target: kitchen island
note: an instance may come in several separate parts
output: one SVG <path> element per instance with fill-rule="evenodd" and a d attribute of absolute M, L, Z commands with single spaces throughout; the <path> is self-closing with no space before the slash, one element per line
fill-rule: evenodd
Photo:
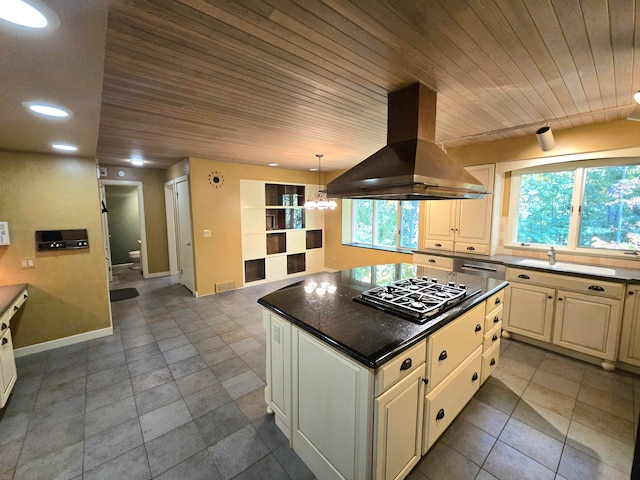
<path fill-rule="evenodd" d="M 269 411 L 275 413 L 276 423 L 289 439 L 292 447 L 319 479 L 400 479 L 405 477 L 467 403 L 498 363 L 504 281 L 407 264 L 373 266 L 316 275 L 262 297 L 258 302 L 265 307 L 263 318 L 267 337 L 267 384 L 265 395 Z M 470 293 L 454 306 L 442 310 L 420 323 L 353 300 L 367 291 L 402 280 L 423 278 L 445 285 L 462 285 Z"/>

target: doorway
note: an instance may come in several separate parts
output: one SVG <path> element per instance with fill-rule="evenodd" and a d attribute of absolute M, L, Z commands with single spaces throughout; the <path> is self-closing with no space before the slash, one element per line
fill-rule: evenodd
<path fill-rule="evenodd" d="M 100 190 L 103 214 L 102 214 L 105 243 L 105 255 L 110 281 L 113 280 L 114 270 L 131 269 L 139 269 L 143 277 L 147 278 L 148 270 L 147 266 L 148 262 L 147 256 L 142 182 L 131 181 L 101 180 L 100 185 Z"/>

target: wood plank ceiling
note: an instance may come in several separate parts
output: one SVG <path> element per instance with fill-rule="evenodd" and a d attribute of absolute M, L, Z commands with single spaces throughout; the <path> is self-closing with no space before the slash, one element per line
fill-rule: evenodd
<path fill-rule="evenodd" d="M 164 168 L 187 156 L 254 164 L 277 163 L 286 168 L 306 169 L 317 165 L 316 153 L 324 153 L 322 170 L 348 169 L 383 146 L 386 140 L 387 93 L 418 81 L 438 91 L 436 142 L 447 148 L 519 135 L 533 135 L 536 129 L 550 122 L 554 130 L 627 118 L 633 105 L 632 94 L 640 88 L 640 56 L 635 54 L 640 42 L 640 8 L 635 0 L 241 0 L 123 0 L 113 2 L 108 17 L 98 155 L 102 165 L 125 165 L 132 155 L 140 154 L 151 168 Z"/>

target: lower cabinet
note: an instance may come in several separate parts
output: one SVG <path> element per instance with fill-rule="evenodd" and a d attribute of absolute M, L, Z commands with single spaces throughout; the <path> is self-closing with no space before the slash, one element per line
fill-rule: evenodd
<path fill-rule="evenodd" d="M 507 268 L 506 278 L 510 283 L 507 289 L 503 336 L 508 337 L 511 332 L 577 352 L 603 359 L 602 366 L 606 371 L 614 369 L 617 356 L 623 304 L 624 284 L 571 276 L 513 268 Z"/>
<path fill-rule="evenodd" d="M 632 365 L 640 366 L 640 285 L 628 285 L 627 292 L 623 315 L 622 328 L 620 340 L 619 360 Z"/>
<path fill-rule="evenodd" d="M 12 390 L 17 378 L 17 372 L 14 357 L 12 341 L 10 329 L 8 328 L 3 331 L 0 342 L 0 408 L 4 406 Z"/>
<path fill-rule="evenodd" d="M 375 370 L 367 367 L 266 309 L 262 315 L 267 339 L 266 386 L 265 397 L 269 412 L 274 414 L 276 423 L 289 439 L 292 447 L 317 478 L 325 480 L 401 480 L 406 476 L 468 402 L 497 364 L 502 313 L 502 291 L 401 353 Z"/>

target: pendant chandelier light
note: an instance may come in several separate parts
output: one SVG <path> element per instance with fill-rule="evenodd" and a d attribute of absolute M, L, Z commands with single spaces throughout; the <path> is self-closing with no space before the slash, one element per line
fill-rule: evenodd
<path fill-rule="evenodd" d="M 321 154 L 315 154 L 318 159 L 318 193 L 308 198 L 303 207 L 308 210 L 317 209 L 321 210 L 330 209 L 335 209 L 337 206 L 337 202 L 333 199 L 328 199 L 326 193 L 327 192 L 320 192 L 321 184 L 321 158 L 324 156 Z"/>

